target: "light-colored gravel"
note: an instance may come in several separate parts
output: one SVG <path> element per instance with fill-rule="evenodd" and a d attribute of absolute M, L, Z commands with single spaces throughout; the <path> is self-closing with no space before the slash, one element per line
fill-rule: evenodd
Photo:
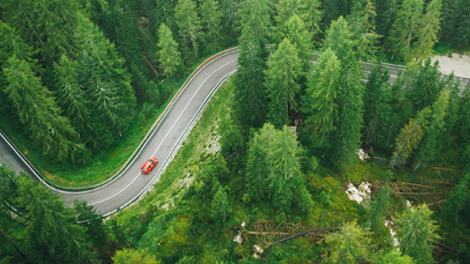
<path fill-rule="evenodd" d="M 437 59 L 439 61 L 440 71 L 444 74 L 448 75 L 454 72 L 455 77 L 470 78 L 470 56 L 456 53 L 452 53 L 452 57 L 444 56 L 434 56 L 432 59 L 433 64 Z"/>

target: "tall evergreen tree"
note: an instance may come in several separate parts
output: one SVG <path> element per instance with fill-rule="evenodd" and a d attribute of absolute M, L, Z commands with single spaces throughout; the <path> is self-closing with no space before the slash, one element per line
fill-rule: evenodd
<path fill-rule="evenodd" d="M 385 140 L 395 117 L 391 106 L 392 94 L 392 88 L 388 85 L 390 77 L 389 70 L 386 68 L 382 70 L 382 64 L 380 63 L 372 67 L 371 73 L 368 76 L 368 80 L 365 86 L 364 101 L 365 110 L 364 115 L 364 143 L 368 146 L 373 145 L 383 147 L 385 147 Z"/>
<path fill-rule="evenodd" d="M 266 79 L 265 84 L 267 91 L 267 95 L 270 100 L 268 103 L 269 112 L 268 116 L 268 120 L 277 127 L 279 128 L 288 123 L 288 110 L 297 110 L 297 104 L 295 97 L 300 88 L 298 83 L 299 79 L 304 73 L 301 67 L 301 62 L 297 55 L 297 50 L 286 37 L 281 43 L 277 49 L 267 61 L 268 68 L 265 72 Z"/>
<path fill-rule="evenodd" d="M 236 110 L 243 123 L 253 127 L 260 127 L 264 123 L 267 112 L 266 91 L 264 83 L 264 73 L 267 68 L 267 64 L 266 60 L 267 54 L 264 50 L 262 42 L 260 43 L 258 38 L 252 35 L 251 39 L 247 39 L 241 43 L 241 51 L 238 60 L 238 73 L 235 77 L 234 83 L 236 87 L 235 90 Z"/>
<path fill-rule="evenodd" d="M 347 57 L 349 53 L 353 46 L 352 37 L 348 26 L 348 22 L 342 17 L 339 17 L 337 20 L 332 22 L 330 27 L 327 32 L 323 46 L 323 51 L 326 51 L 329 47 L 335 53 L 336 57 L 341 60 Z"/>
<path fill-rule="evenodd" d="M 39 51 L 39 57 L 41 62 L 47 62 L 51 63 L 60 58 L 62 54 L 72 56 L 76 51 L 76 47 L 73 38 L 73 31 L 77 24 L 79 9 L 78 1 L 74 0 L 4 0 L 0 5 L 3 10 L 2 15 L 2 19 L 18 30 L 27 43 Z"/>
<path fill-rule="evenodd" d="M 322 22 L 322 25 L 326 28 L 331 25 L 334 20 L 338 19 L 339 15 L 339 4 L 340 0 L 322 0 L 321 3 L 322 9 L 324 10 L 324 14 Z"/>
<path fill-rule="evenodd" d="M 296 15 L 294 15 L 282 25 L 280 25 L 279 32 L 279 39 L 288 38 L 290 42 L 294 45 L 297 51 L 298 58 L 301 60 L 303 72 L 307 73 L 310 70 L 311 66 L 310 60 L 312 59 L 312 44 L 311 40 L 310 35 L 305 28 L 303 21 Z"/>
<path fill-rule="evenodd" d="M 17 202 L 20 208 L 24 209 L 23 220 L 29 223 L 26 228 L 26 232 L 29 238 L 33 253 L 36 259 L 44 261 L 46 263 L 83 263 L 95 261 L 94 251 L 89 243 L 86 241 L 85 228 L 76 223 L 76 219 L 72 208 L 66 208 L 63 201 L 60 197 L 44 187 L 37 181 L 32 181 L 28 175 L 21 175 L 18 184 L 18 195 Z"/>
<path fill-rule="evenodd" d="M 431 114 L 428 128 L 423 136 L 423 138 L 420 143 L 413 160 L 413 166 L 415 170 L 421 167 L 425 167 L 431 162 L 435 159 L 437 153 L 438 145 L 437 147 L 438 141 L 437 140 L 443 132 L 445 124 L 445 120 L 444 119 L 447 113 L 449 102 L 449 94 L 447 91 L 443 91 L 437 100 L 432 106 L 432 110 Z"/>
<path fill-rule="evenodd" d="M 70 159 L 77 162 L 82 153 L 86 152 L 84 145 L 76 143 L 78 135 L 70 123 L 68 118 L 61 116 L 62 111 L 58 106 L 51 92 L 42 86 L 40 78 L 36 77 L 32 71 L 29 63 L 24 60 L 19 60 L 16 56 L 12 56 L 3 68 L 3 72 L 9 85 L 5 88 L 5 92 L 16 110 L 20 121 L 27 129 L 31 137 L 36 143 L 41 145 L 44 152 L 54 159 L 60 161 Z"/>
<path fill-rule="evenodd" d="M 76 42 L 80 48 L 80 52 L 77 60 L 78 64 L 78 76 L 80 85 L 85 88 L 85 92 L 91 102 L 91 111 L 96 114 L 92 118 L 95 137 L 91 148 L 96 149 L 106 148 L 114 141 L 115 137 L 122 135 L 132 119 L 132 112 L 136 101 L 134 92 L 131 83 L 131 77 L 124 66 L 124 60 L 118 55 L 117 51 L 111 43 L 104 37 L 102 32 L 85 17 L 80 16 L 78 25 L 75 34 Z"/>
<path fill-rule="evenodd" d="M 420 29 L 422 20 L 423 6 L 424 3 L 423 0 L 404 0 L 393 24 L 388 40 L 390 44 L 393 54 L 397 56 L 400 59 L 410 60 L 413 56 L 413 41 L 418 33 Z"/>
<path fill-rule="evenodd" d="M 178 26 L 180 35 L 186 48 L 190 43 L 193 48 L 195 53 L 195 57 L 198 58 L 198 52 L 197 54 L 198 45 L 198 41 L 200 38 L 202 33 L 201 30 L 201 20 L 198 16 L 196 7 L 196 3 L 191 0 L 178 0 L 178 3 L 175 8 L 175 13 L 176 23 Z"/>
<path fill-rule="evenodd" d="M 337 119 L 338 111 L 338 105 L 336 99 L 338 95 L 338 88 L 340 73 L 340 62 L 332 50 L 329 48 L 325 51 L 324 51 L 318 60 L 314 70 L 310 74 L 306 94 L 303 100 L 302 110 L 306 115 L 305 123 L 313 125 L 313 131 L 312 135 L 316 143 L 317 147 L 322 147 L 329 143 L 329 136 L 336 128 L 335 124 Z"/>
<path fill-rule="evenodd" d="M 437 99 L 440 93 L 444 87 L 445 83 L 441 81 L 439 67 L 437 59 L 433 66 L 431 63 L 431 59 L 429 57 L 420 69 L 415 78 L 414 84 L 412 89 L 407 92 L 407 96 L 410 101 L 413 105 L 415 112 L 433 104 Z"/>
<path fill-rule="evenodd" d="M 337 128 L 333 135 L 333 163 L 340 169 L 344 171 L 349 168 L 357 157 L 356 152 L 360 147 L 361 131 L 363 127 L 363 115 L 364 109 L 363 96 L 364 88 L 361 79 L 362 75 L 361 64 L 357 62 L 354 54 L 351 50 L 347 58 L 344 58 L 340 74 L 341 77 L 339 86 L 337 103 L 339 107 L 338 112 L 338 121 Z"/>
<path fill-rule="evenodd" d="M 219 9 L 219 2 L 215 0 L 203 0 L 200 7 L 201 19 L 202 24 L 205 29 L 206 34 L 206 39 L 212 40 L 214 44 L 216 49 L 218 49 L 218 42 L 221 38 L 220 32 L 221 30 L 221 26 L 222 14 Z"/>
<path fill-rule="evenodd" d="M 464 88 L 462 92 L 461 93 L 462 98 L 461 100 L 462 104 L 460 110 L 457 121 L 457 126 L 456 128 L 460 137 L 464 138 L 464 142 L 469 142 L 470 137 L 470 83 L 468 83 Z"/>
<path fill-rule="evenodd" d="M 240 8 L 241 26 L 241 34 L 239 42 L 244 42 L 246 37 L 250 39 L 254 36 L 257 37 L 260 43 L 268 43 L 269 39 L 272 34 L 272 23 L 271 19 L 273 10 L 272 6 L 272 2 L 267 0 L 248 0 L 242 4 Z"/>
<path fill-rule="evenodd" d="M 167 76 L 171 76 L 177 71 L 178 67 L 182 64 L 180 52 L 178 50 L 178 44 L 174 41 L 172 33 L 168 27 L 164 23 L 163 22 L 158 30 L 158 37 L 159 41 L 157 45 L 160 50 L 157 53 L 158 59 L 161 65 L 164 70 L 164 74 Z"/>
<path fill-rule="evenodd" d="M 376 21 L 377 29 L 377 33 L 385 38 L 389 36 L 390 31 L 395 20 L 397 14 L 400 8 L 401 0 L 388 0 L 386 1 L 377 1 L 377 14 Z"/>
<path fill-rule="evenodd" d="M 327 235 L 324 240 L 330 247 L 331 251 L 331 255 L 324 259 L 321 263 L 347 264 L 345 263 L 360 263 L 369 259 L 370 241 L 368 237 L 369 233 L 368 229 L 363 229 L 355 222 L 350 222 L 348 223 L 344 223 L 339 232 L 332 233 Z"/>
<path fill-rule="evenodd" d="M 155 29 L 153 30 L 157 31 L 163 23 L 168 26 L 171 32 L 177 32 L 177 28 L 178 29 L 176 20 L 175 15 L 175 7 L 177 3 L 177 1 L 169 0 L 161 0 L 157 2 L 155 10 L 156 14 L 155 15 L 156 20 L 155 25 Z"/>
<path fill-rule="evenodd" d="M 422 16 L 420 26 L 416 36 L 416 42 L 413 54 L 413 56 L 418 58 L 418 60 L 422 60 L 428 58 L 432 55 L 432 49 L 434 45 L 438 40 L 437 36 L 440 28 L 441 16 L 441 12 L 442 0 L 432 0 L 427 4 L 426 9 L 426 14 Z"/>
<path fill-rule="evenodd" d="M 464 207 L 464 204 L 470 202 L 470 193 L 469 189 L 470 183 L 470 174 L 465 174 L 460 180 L 458 184 L 454 189 L 452 194 L 445 200 L 444 207 L 442 211 L 443 216 L 448 219 L 457 223 L 459 219 L 459 212 L 461 212 Z"/>
<path fill-rule="evenodd" d="M 224 13 L 224 19 L 221 21 L 223 26 L 223 31 L 227 33 L 225 33 L 227 44 L 231 45 L 232 43 L 236 43 L 239 36 L 240 25 L 241 21 L 240 12 L 240 4 L 241 0 L 220 0 L 220 10 L 223 15 Z"/>
<path fill-rule="evenodd" d="M 383 221 L 383 217 L 387 216 L 387 208 L 390 201 L 391 189 L 389 185 L 385 184 L 374 196 L 371 205 L 369 213 L 369 219 L 372 232 L 373 231 L 378 231 L 379 229 L 384 227 Z"/>
<path fill-rule="evenodd" d="M 377 264 L 416 264 L 416 261 L 411 258 L 410 256 L 404 255 L 399 251 L 397 250 L 391 250 L 390 252 L 386 253 L 385 253 L 379 257 Z"/>
<path fill-rule="evenodd" d="M 459 20 L 456 26 L 457 28 L 457 34 L 453 37 L 457 36 L 457 46 L 461 49 L 469 46 L 470 44 L 470 27 L 468 26 L 470 23 L 470 5 L 467 0 L 460 0 L 459 7 L 458 7 L 460 12 L 458 16 Z"/>
<path fill-rule="evenodd" d="M 410 120 L 408 124 L 401 130 L 396 139 L 396 147 L 390 162 L 390 166 L 400 166 L 405 164 L 407 160 L 411 155 L 412 151 L 417 148 L 423 136 L 426 131 L 429 117 L 431 115 L 431 111 L 430 107 L 427 107 L 417 113 L 416 117 Z"/>
<path fill-rule="evenodd" d="M 411 257 L 416 260 L 418 264 L 425 264 L 434 262 L 432 255 L 432 243 L 436 242 L 440 237 L 437 232 L 438 228 L 437 221 L 431 219 L 432 212 L 425 203 L 422 205 L 418 206 L 411 209 L 407 209 L 397 216 L 394 220 L 397 226 L 396 231 L 402 253 Z"/>
<path fill-rule="evenodd" d="M 278 30 L 283 28 L 286 23 L 294 16 L 298 16 L 303 22 L 308 33 L 304 35 L 304 38 L 310 39 L 319 33 L 320 29 L 319 25 L 322 17 L 322 13 L 319 8 L 320 8 L 320 2 L 316 0 L 311 1 L 307 0 L 280 0 L 276 5 L 276 12 L 275 20 L 277 23 Z M 279 43 L 283 39 L 284 35 L 277 39 Z"/>
<path fill-rule="evenodd" d="M 455 41 L 454 37 L 457 36 L 457 28 L 460 23 L 459 12 L 459 4 L 460 0 L 442 0 L 441 21 L 438 39 L 442 41 L 452 42 Z"/>
<path fill-rule="evenodd" d="M 116 251 L 116 254 L 112 258 L 114 264 L 157 264 L 157 261 L 156 261 L 154 256 L 145 250 L 139 250 L 124 248 L 124 249 Z"/>

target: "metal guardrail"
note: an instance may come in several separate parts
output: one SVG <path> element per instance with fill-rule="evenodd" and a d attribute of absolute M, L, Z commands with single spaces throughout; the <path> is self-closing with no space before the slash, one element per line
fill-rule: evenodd
<path fill-rule="evenodd" d="M 134 152 L 115 174 L 105 181 L 94 185 L 83 187 L 69 187 L 57 185 L 45 177 L 26 157 L 14 144 L 0 128 L 0 135 L 15 153 L 30 170 L 33 175 L 40 181 L 49 188 L 60 193 L 67 193 L 71 194 L 84 193 L 101 189 L 120 178 L 128 169 L 130 165 L 138 157 L 142 150 L 148 143 L 149 139 L 153 136 L 162 121 L 167 115 L 172 108 L 175 102 L 184 91 L 190 82 L 211 62 L 225 56 L 239 51 L 238 47 L 234 47 L 220 52 L 208 58 L 196 68 L 186 80 L 154 124 Z"/>

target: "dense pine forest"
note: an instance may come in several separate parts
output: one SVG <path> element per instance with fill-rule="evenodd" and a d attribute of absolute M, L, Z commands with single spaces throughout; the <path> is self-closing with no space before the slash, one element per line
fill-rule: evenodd
<path fill-rule="evenodd" d="M 28 150 L 26 154 L 39 168 L 53 168 L 65 175 L 88 168 L 104 167 L 102 174 L 111 174 L 120 164 L 106 165 L 107 153 L 119 152 L 129 138 L 138 138 L 138 131 L 147 129 L 157 118 L 147 118 L 166 105 L 181 83 L 204 58 L 226 48 L 239 46 L 238 72 L 216 94 L 159 182 L 140 202 L 104 220 L 89 204 L 76 201 L 73 207 L 66 207 L 60 197 L 23 174 L 18 175 L 5 164 L 0 165 L 0 263 L 418 263 L 470 263 L 470 84 L 464 87 L 452 75 L 442 79 L 438 63 L 432 63 L 430 57 L 441 47 L 465 54 L 470 47 L 470 0 L 245 0 L 3 0 L 0 4 L 0 128 Z M 345 192 L 350 183 L 358 185 L 362 182 L 370 182 L 370 198 L 360 203 L 350 200 Z M 406 66 L 391 84 L 387 61 Z M 369 159 L 359 159 L 358 150 L 363 148 Z M 365 69 L 363 62 L 372 63 Z"/>

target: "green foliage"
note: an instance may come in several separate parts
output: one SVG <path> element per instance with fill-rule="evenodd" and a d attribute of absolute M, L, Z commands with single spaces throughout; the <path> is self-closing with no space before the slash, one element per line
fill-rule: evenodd
<path fill-rule="evenodd" d="M 297 54 L 297 50 L 286 37 L 281 43 L 277 49 L 268 60 L 268 69 L 264 72 L 266 77 L 265 85 L 267 89 L 267 96 L 269 99 L 268 105 L 269 111 L 268 116 L 268 120 L 278 128 L 289 123 L 288 116 L 288 111 L 297 109 L 297 103 L 294 95 L 300 91 L 299 79 L 304 73 L 301 67 L 301 62 Z"/>
<path fill-rule="evenodd" d="M 158 107 L 159 106 L 163 103 L 168 95 L 166 97 L 162 94 L 161 90 L 162 88 L 158 81 L 156 83 L 152 81 L 150 81 L 147 89 L 145 97 L 145 101 L 154 105 Z"/>
<path fill-rule="evenodd" d="M 339 17 L 337 20 L 332 22 L 330 27 L 327 32 L 324 42 L 322 51 L 325 52 L 329 47 L 340 60 L 347 57 L 352 48 L 354 44 L 349 28 L 348 23 L 343 17 Z"/>
<path fill-rule="evenodd" d="M 233 211 L 228 201 L 228 196 L 226 190 L 226 189 L 221 186 L 219 186 L 219 188 L 215 194 L 214 198 L 212 201 L 212 214 L 215 221 L 216 222 L 218 222 L 221 218 L 223 223 L 224 222 L 225 222 L 232 212 Z"/>
<path fill-rule="evenodd" d="M 220 10 L 219 2 L 215 0 L 202 0 L 200 6 L 201 22 L 205 29 L 207 40 L 211 39 L 214 44 L 216 49 L 218 49 L 218 41 L 221 37 L 220 33 L 221 27 L 222 14 Z"/>
<path fill-rule="evenodd" d="M 337 97 L 340 73 L 340 62 L 332 50 L 329 47 L 319 58 L 315 68 L 309 75 L 309 79 L 306 94 L 303 101 L 302 110 L 307 116 L 306 119 L 306 123 L 311 123 L 313 126 L 313 136 L 317 137 L 316 144 L 319 147 L 325 146 L 328 142 L 328 135 L 336 129 L 335 124 L 337 119 L 338 107 L 336 99 Z"/>
<path fill-rule="evenodd" d="M 196 3 L 191 0 L 179 0 L 175 8 L 175 13 L 176 23 L 179 29 L 179 33 L 183 41 L 185 48 L 191 43 L 195 53 L 195 57 L 198 58 L 197 50 L 198 48 L 198 41 L 201 36 L 202 32 L 200 32 L 201 28 L 201 20 L 198 16 L 196 7 Z"/>
<path fill-rule="evenodd" d="M 394 220 L 397 226 L 396 232 L 400 245 L 400 249 L 404 255 L 408 255 L 417 261 L 418 264 L 432 263 L 434 260 L 432 256 L 432 243 L 436 242 L 440 237 L 437 233 L 439 227 L 437 226 L 436 221 L 431 219 L 432 212 L 425 203 L 422 205 L 405 210 L 397 216 Z"/>
<path fill-rule="evenodd" d="M 340 231 L 329 234 L 324 238 L 324 242 L 331 248 L 331 254 L 322 261 L 322 263 L 360 263 L 363 261 L 368 261 L 370 252 L 370 242 L 368 229 L 364 229 L 354 222 L 347 223 L 344 223 Z"/>
<path fill-rule="evenodd" d="M 245 39 L 250 39 L 257 38 L 259 42 L 266 43 L 269 39 L 272 34 L 272 23 L 271 19 L 272 15 L 272 2 L 268 0 L 248 0 L 241 5 L 239 13 L 240 11 L 241 22 L 240 20 L 241 28 L 241 35 L 239 40 L 240 44 L 248 40 Z"/>
<path fill-rule="evenodd" d="M 264 123 L 267 113 L 266 90 L 264 83 L 264 73 L 267 67 L 266 60 L 267 53 L 265 52 L 263 43 L 260 43 L 258 39 L 254 37 L 251 37 L 241 44 L 242 50 L 239 55 L 238 62 L 239 66 L 238 73 L 235 77 L 234 84 L 236 88 L 234 100 L 236 101 L 236 106 L 235 110 L 242 121 L 243 124 L 252 127 L 260 127 Z"/>
<path fill-rule="evenodd" d="M 160 63 L 162 68 L 164 68 L 164 75 L 169 76 L 173 75 L 177 71 L 179 66 L 182 64 L 180 52 L 178 50 L 178 45 L 173 39 L 172 33 L 168 27 L 162 22 L 158 30 L 158 35 L 159 41 L 157 45 L 160 50 L 157 53 L 158 59 Z"/>
<path fill-rule="evenodd" d="M 299 17 L 305 26 L 306 31 L 302 37 L 306 39 L 310 39 L 319 33 L 320 29 L 319 24 L 321 20 L 322 16 L 322 11 L 320 11 L 320 2 L 316 0 L 312 1 L 302 0 L 280 0 L 276 5 L 276 9 L 277 13 L 275 17 L 279 29 L 285 28 L 285 24 L 295 16 Z M 279 43 L 285 36 L 281 34 L 282 35 L 277 38 Z M 290 33 L 287 30 L 286 33 Z M 292 43 L 294 41 L 291 39 Z"/>
<path fill-rule="evenodd" d="M 369 220 L 371 224 L 371 231 L 377 231 L 383 228 L 384 224 L 383 223 L 383 217 L 387 216 L 387 208 L 389 204 L 390 200 L 391 190 L 390 186 L 386 184 L 377 192 L 373 199 L 370 207 L 369 216 Z"/>
<path fill-rule="evenodd" d="M 464 204 L 469 202 L 470 198 L 470 193 L 468 189 L 470 181 L 470 174 L 465 174 L 459 182 L 459 183 L 454 189 L 454 191 L 449 198 L 447 198 L 444 204 L 444 208 L 442 212 L 443 216 L 449 219 L 455 223 L 457 223 L 459 219 L 459 212 L 463 210 Z"/>
<path fill-rule="evenodd" d="M 393 250 L 385 254 L 380 255 L 379 259 L 377 263 L 378 264 L 416 264 L 416 261 L 411 258 L 410 256 L 404 255 L 399 251 L 397 250 Z"/>
<path fill-rule="evenodd" d="M 368 76 L 368 81 L 365 86 L 364 101 L 364 144 L 367 146 L 373 145 L 374 146 L 387 147 L 386 144 L 387 135 L 390 129 L 393 129 L 394 123 L 396 123 L 396 116 L 395 116 L 391 106 L 392 94 L 392 88 L 388 85 L 390 77 L 390 73 L 388 69 L 382 70 L 382 64 L 380 63 L 375 65 Z"/>
<path fill-rule="evenodd" d="M 438 40 L 437 36 L 440 28 L 441 16 L 441 12 L 442 0 L 432 0 L 427 4 L 426 9 L 426 13 L 422 16 L 421 20 L 421 25 L 417 33 L 415 46 L 414 55 L 419 60 L 423 59 L 428 58 L 432 55 L 432 49 L 434 45 Z"/>
<path fill-rule="evenodd" d="M 418 147 L 422 137 L 427 129 L 428 119 L 431 114 L 431 109 L 428 107 L 426 107 L 417 114 L 415 118 L 410 120 L 410 121 L 400 132 L 396 139 L 396 146 L 390 164 L 391 167 L 404 165 L 414 149 Z"/>
<path fill-rule="evenodd" d="M 416 112 L 428 106 L 431 106 L 437 99 L 440 93 L 443 89 L 444 83 L 440 78 L 441 72 L 440 74 L 438 62 L 437 60 L 432 66 L 431 63 L 431 59 L 427 59 L 424 64 L 420 69 L 415 78 L 413 88 L 409 92 L 409 99 L 412 103 Z"/>
<path fill-rule="evenodd" d="M 146 250 L 138 250 L 123 248 L 125 249 L 117 251 L 115 256 L 112 259 L 114 264 L 156 264 L 157 262 L 154 257 L 149 254 Z"/>
<path fill-rule="evenodd" d="M 78 135 L 66 117 L 61 116 L 61 110 L 57 105 L 51 92 L 42 86 L 40 78 L 36 77 L 29 64 L 26 60 L 19 60 L 16 56 L 12 56 L 3 68 L 3 72 L 8 83 L 5 92 L 16 110 L 20 121 L 29 131 L 30 136 L 36 143 L 41 145 L 44 153 L 56 160 L 61 161 L 68 159 L 75 161 L 80 160 L 80 156 L 87 151 L 83 145 L 76 142 Z"/>
<path fill-rule="evenodd" d="M 86 201 L 82 201 L 74 200 L 74 210 L 76 217 L 77 222 L 86 229 L 86 233 L 88 237 L 92 240 L 94 245 L 100 244 L 106 241 L 107 229 L 104 223 L 104 217 L 96 213 L 96 209 L 94 209 L 92 205 L 88 205 Z"/>

